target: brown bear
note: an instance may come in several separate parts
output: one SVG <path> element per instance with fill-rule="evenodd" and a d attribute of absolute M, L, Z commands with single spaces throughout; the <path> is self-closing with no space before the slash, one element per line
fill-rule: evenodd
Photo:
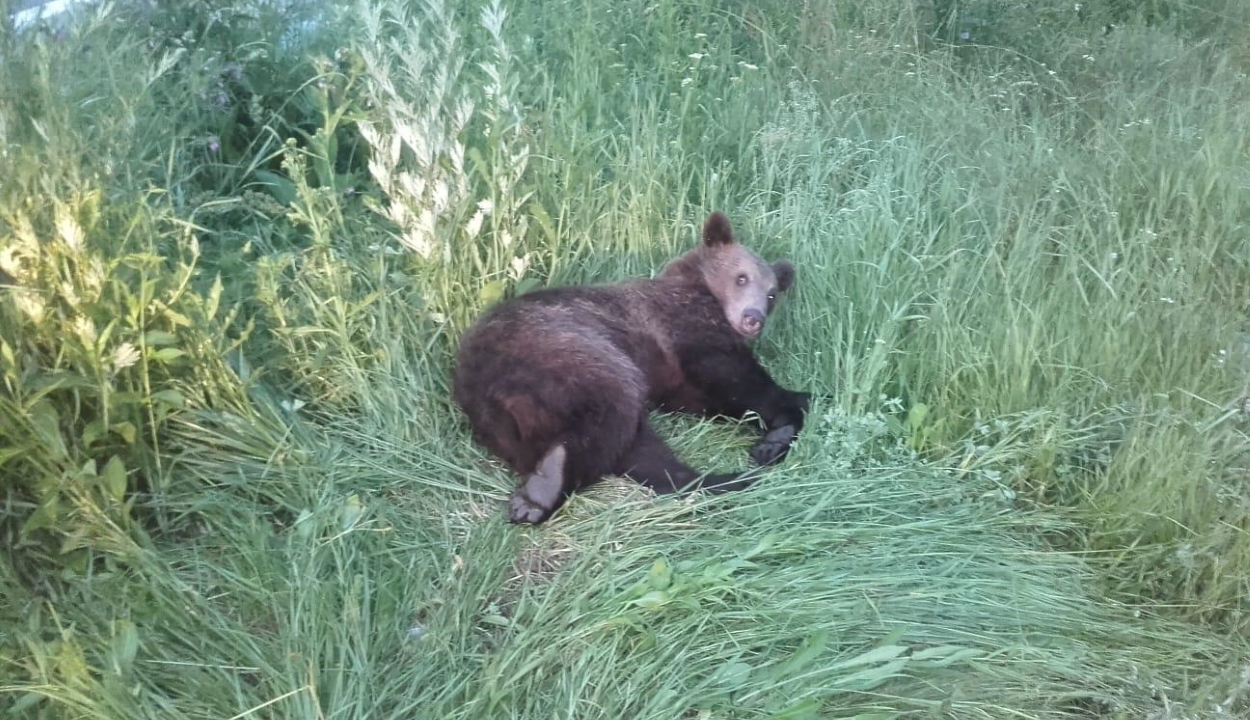
<path fill-rule="evenodd" d="M 454 398 L 468 418 L 475 440 L 525 478 L 510 500 L 509 520 L 520 524 L 546 521 L 571 493 L 609 475 L 624 475 L 662 494 L 699 486 L 715 492 L 745 488 L 754 481 L 754 471 L 703 476 L 679 459 L 649 424 L 650 408 L 718 416 L 742 417 L 753 411 L 764 424 L 764 437 L 749 452 L 758 465 L 772 464 L 784 456 L 803 425 L 810 396 L 780 387 L 755 359 L 748 342 L 760 334 L 778 296 L 792 285 L 796 271 L 788 261 L 769 264 L 735 240 L 729 220 L 718 211 L 706 219 L 701 244 L 666 266 L 658 277 L 612 285 L 551 288 L 520 295 L 487 311 L 462 337 L 454 372 Z"/>

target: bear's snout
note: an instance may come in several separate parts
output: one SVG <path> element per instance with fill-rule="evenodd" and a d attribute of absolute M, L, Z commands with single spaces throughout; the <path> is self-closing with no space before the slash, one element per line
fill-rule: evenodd
<path fill-rule="evenodd" d="M 755 309 L 748 309 L 744 311 L 740 324 L 741 332 L 748 337 L 753 337 L 759 334 L 763 328 L 765 317 L 764 313 Z"/>

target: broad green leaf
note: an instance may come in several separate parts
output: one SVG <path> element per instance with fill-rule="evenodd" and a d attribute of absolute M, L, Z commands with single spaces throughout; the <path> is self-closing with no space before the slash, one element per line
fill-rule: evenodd
<path fill-rule="evenodd" d="M 127 474 L 123 461 L 117 456 L 113 456 L 106 464 L 100 476 L 107 493 L 116 501 L 121 502 L 124 498 L 127 487 Z"/>
<path fill-rule="evenodd" d="M 852 658 L 835 663 L 830 666 L 830 670 L 840 670 L 865 665 L 886 662 L 898 657 L 908 650 L 907 646 L 897 645 L 885 645 L 872 649 Z"/>
<path fill-rule="evenodd" d="M 951 645 L 942 645 L 918 651 L 912 654 L 912 661 L 923 662 L 926 667 L 946 667 L 960 661 L 977 658 L 984 654 L 980 649 Z"/>
<path fill-rule="evenodd" d="M 756 546 L 742 556 L 742 560 L 749 560 L 769 550 L 776 544 L 777 536 L 775 533 L 768 533 L 762 537 Z"/>
<path fill-rule="evenodd" d="M 350 529 L 359 519 L 363 513 L 363 505 L 358 495 L 353 494 L 345 499 L 340 509 L 341 528 L 344 530 Z"/>
<path fill-rule="evenodd" d="M 163 363 L 166 363 L 179 358 L 186 354 L 182 349 L 170 347 L 166 347 L 151 351 L 151 358 Z"/>
<path fill-rule="evenodd" d="M 32 692 L 22 694 L 9 707 L 9 715 L 12 717 L 35 717 L 27 715 L 27 711 L 35 707 L 40 701 L 44 699 L 43 695 Z"/>
<path fill-rule="evenodd" d="M 144 334 L 143 343 L 148 346 L 169 346 L 177 343 L 177 337 L 172 333 L 164 331 L 154 330 Z"/>
<path fill-rule="evenodd" d="M 929 409 L 927 405 L 923 403 L 918 403 L 909 410 L 908 415 L 908 423 L 913 431 L 919 429 L 924 423 L 929 413 Z"/>
<path fill-rule="evenodd" d="M 717 684 L 726 687 L 735 688 L 740 687 L 748 681 L 753 666 L 743 662 L 735 660 L 726 663 L 719 667 L 712 675 L 712 680 Z"/>
<path fill-rule="evenodd" d="M 187 316 L 171 308 L 165 307 L 162 314 L 173 323 L 177 327 L 190 327 L 193 323 Z"/>
<path fill-rule="evenodd" d="M 832 682 L 840 689 L 857 691 L 861 692 L 871 690 L 895 676 L 910 662 L 910 658 L 903 657 L 879 666 L 865 669 L 837 679 Z"/>
<path fill-rule="evenodd" d="M 497 280 L 486 284 L 479 290 L 479 297 L 480 301 L 483 306 L 491 306 L 497 303 L 503 297 L 505 290 L 505 285 L 503 281 Z"/>
<path fill-rule="evenodd" d="M 59 416 L 54 406 L 47 399 L 40 399 L 28 410 L 28 417 L 31 423 L 37 439 L 55 460 L 63 460 L 67 458 L 68 454 L 61 432 L 59 421 Z"/>
<path fill-rule="evenodd" d="M 22 534 L 27 535 L 41 529 L 49 528 L 55 526 L 59 517 L 59 496 L 53 492 L 43 499 L 32 514 L 28 517 L 22 528 Z"/>
<path fill-rule="evenodd" d="M 306 508 L 301 511 L 294 524 L 294 529 L 297 537 L 302 541 L 306 542 L 310 539 L 315 528 L 315 524 L 313 521 L 313 513 Z"/>
<path fill-rule="evenodd" d="M 84 427 L 81 439 L 83 447 L 88 449 L 98 440 L 107 434 L 107 430 L 103 419 L 96 419 L 89 423 Z"/>
<path fill-rule="evenodd" d="M 667 590 L 671 584 L 672 574 L 671 570 L 667 562 L 662 558 L 657 558 L 653 563 L 648 576 L 648 582 L 651 587 L 657 590 Z"/>
<path fill-rule="evenodd" d="M 185 400 L 183 396 L 179 391 L 172 389 L 165 389 L 152 394 L 151 399 L 175 408 L 180 408 L 184 406 Z"/>
<path fill-rule="evenodd" d="M 658 590 L 647 593 L 641 597 L 629 602 L 629 604 L 650 609 L 660 608 L 668 604 L 672 601 L 672 596 L 666 591 Z"/>
<path fill-rule="evenodd" d="M 517 283 L 514 289 L 514 294 L 517 296 L 523 295 L 540 286 L 541 282 L 537 278 L 527 277 Z"/>
<path fill-rule="evenodd" d="M 828 641 L 828 630 L 821 629 L 806 639 L 793 655 L 774 669 L 774 676 L 780 678 L 795 675 L 804 669 L 824 651 Z"/>
<path fill-rule="evenodd" d="M 297 189 L 291 181 L 282 176 L 270 171 L 257 169 L 254 174 L 261 184 L 267 186 L 276 200 L 284 205 L 289 205 L 297 199 L 298 195 Z"/>
<path fill-rule="evenodd" d="M 125 674 L 130 671 L 137 653 L 138 643 L 138 634 L 135 624 L 128 620 L 122 619 L 117 622 L 115 635 L 113 639 L 113 655 L 115 663 L 115 670 L 120 674 Z"/>
<path fill-rule="evenodd" d="M 137 437 L 137 430 L 133 423 L 127 421 L 114 424 L 110 426 L 110 430 L 120 435 L 127 444 L 134 444 Z"/>

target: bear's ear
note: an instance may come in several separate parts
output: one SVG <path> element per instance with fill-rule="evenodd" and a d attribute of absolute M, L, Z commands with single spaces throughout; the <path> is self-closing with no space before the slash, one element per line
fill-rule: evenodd
<path fill-rule="evenodd" d="M 795 267 L 788 261 L 782 260 L 773 264 L 772 268 L 776 278 L 779 292 L 786 292 L 793 284 L 795 277 Z"/>
<path fill-rule="evenodd" d="M 727 217 L 722 212 L 714 212 L 706 219 L 703 231 L 703 241 L 706 246 L 713 247 L 729 245 L 734 243 L 732 227 Z"/>

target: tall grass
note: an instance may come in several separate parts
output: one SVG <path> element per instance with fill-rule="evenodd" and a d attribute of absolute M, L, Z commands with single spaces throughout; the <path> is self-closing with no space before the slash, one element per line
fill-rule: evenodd
<path fill-rule="evenodd" d="M 376 2 L 287 18 L 270 7 L 106 8 L 63 35 L 5 35 L 1 222 L 4 523 L 1 698 L 18 717 L 1210 717 L 1249 712 L 1250 496 L 1246 496 L 1246 299 L 1250 294 L 1244 191 L 1247 16 L 1232 3 L 1215 8 L 1221 21 L 1177 3 L 1148 8 L 888 3 L 428 3 Z M 775 375 L 818 396 L 809 428 L 786 464 L 737 497 L 656 500 L 626 482 L 608 481 L 538 529 L 507 527 L 499 509 L 513 479 L 470 442 L 446 387 L 456 337 L 485 306 L 536 286 L 646 275 L 692 243 L 707 211 L 726 209 L 750 245 L 799 266 L 798 283 L 759 349 Z M 746 439 L 731 426 L 664 417 L 659 425 L 685 458 L 708 468 L 745 455 Z"/>

